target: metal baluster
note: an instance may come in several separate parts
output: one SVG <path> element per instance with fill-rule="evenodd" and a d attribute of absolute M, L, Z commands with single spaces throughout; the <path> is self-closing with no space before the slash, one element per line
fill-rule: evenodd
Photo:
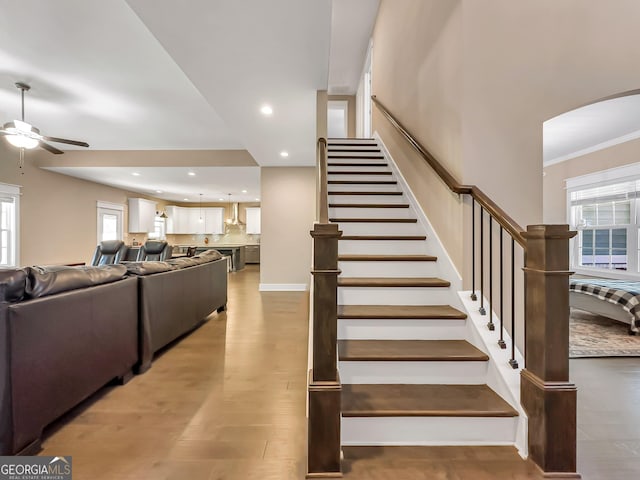
<path fill-rule="evenodd" d="M 500 250 L 500 339 L 498 340 L 498 344 L 502 349 L 506 349 L 506 344 L 503 337 L 504 327 L 504 322 L 503 299 L 503 236 L 503 228 L 504 227 L 500 226 L 500 240 L 499 244 Z"/>
<path fill-rule="evenodd" d="M 483 217 L 484 209 L 481 204 L 480 213 L 480 294 L 480 304 L 479 313 L 482 315 L 486 315 L 486 311 L 483 304 L 484 298 L 484 289 L 483 291 L 484 283 L 484 253 L 483 246 L 484 242 L 483 225 Z"/>
<path fill-rule="evenodd" d="M 511 243 L 511 358 L 509 361 L 510 366 L 514 369 L 518 369 L 518 363 L 515 357 L 515 289 L 515 279 L 514 275 L 515 267 L 514 263 L 515 255 L 514 253 L 515 249 L 515 242 L 512 236 Z"/>
<path fill-rule="evenodd" d="M 493 322 L 493 261 L 492 230 L 493 218 L 491 214 L 489 216 L 489 320 L 487 326 L 490 331 L 495 331 L 495 326 Z"/>
<path fill-rule="evenodd" d="M 472 292 L 470 297 L 472 301 L 477 301 L 477 297 L 475 289 L 475 229 L 475 200 L 472 196 L 472 257 Z"/>

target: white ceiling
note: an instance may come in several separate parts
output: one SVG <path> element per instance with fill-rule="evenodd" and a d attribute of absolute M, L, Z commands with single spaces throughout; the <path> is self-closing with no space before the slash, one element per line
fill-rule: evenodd
<path fill-rule="evenodd" d="M 548 166 L 640 137 L 640 95 L 634 94 L 603 101 L 582 107 L 555 117 L 545 122 L 543 127 L 544 149 L 544 165 Z"/>
<path fill-rule="evenodd" d="M 352 95 L 356 93 L 363 68 L 368 47 L 379 5 L 379 0 L 333 0 L 331 18 L 331 47 L 329 69 L 329 94 L 347 94 Z"/>
<path fill-rule="evenodd" d="M 254 167 L 127 167 L 44 167 L 48 170 L 88 180 L 99 178 L 101 183 L 175 202 L 199 202 L 201 193 L 203 202 L 211 202 L 228 201 L 228 193 L 232 194 L 232 201 L 243 202 L 254 202 L 260 199 L 260 167 Z M 189 172 L 196 173 L 190 177 Z M 140 174 L 134 177 L 134 173 Z"/>
<path fill-rule="evenodd" d="M 93 150 L 246 149 L 260 166 L 310 166 L 315 164 L 316 90 L 348 88 L 355 93 L 379 0 L 190 0 L 188 4 L 166 0 L 27 0 L 0 0 L 0 124 L 19 117 L 19 91 L 13 84 L 18 81 L 28 82 L 33 89 L 26 94 L 26 119 L 47 135 L 87 141 Z M 128 177 L 126 185 L 104 170 L 63 167 L 56 171 L 132 189 Z M 170 185 L 173 179 L 171 169 L 161 168 L 153 178 L 155 182 Z M 144 176 L 137 179 L 138 190 L 148 192 L 156 189 Z M 258 111 L 265 102 L 273 106 L 274 114 L 268 119 Z M 210 176 L 219 179 L 229 171 L 222 170 Z M 290 155 L 284 159 L 279 153 L 285 149 Z M 75 148 L 56 143 L 63 150 Z"/>

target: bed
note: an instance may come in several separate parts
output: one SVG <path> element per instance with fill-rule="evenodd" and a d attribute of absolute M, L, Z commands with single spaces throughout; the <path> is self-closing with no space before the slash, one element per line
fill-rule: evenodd
<path fill-rule="evenodd" d="M 630 328 L 630 334 L 636 335 L 640 334 L 640 282 L 634 282 L 597 278 L 579 278 L 570 280 L 570 292 L 569 299 L 570 307 L 601 315 L 629 324 Z"/>

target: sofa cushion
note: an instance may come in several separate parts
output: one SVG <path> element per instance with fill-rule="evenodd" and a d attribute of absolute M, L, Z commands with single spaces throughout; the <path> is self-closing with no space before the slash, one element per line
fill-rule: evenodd
<path fill-rule="evenodd" d="M 188 257 L 184 258 L 171 259 L 166 262 L 170 264 L 176 269 L 180 269 L 189 267 L 194 266 L 201 263 L 194 257 Z"/>
<path fill-rule="evenodd" d="M 211 261 L 216 260 L 223 257 L 223 255 L 217 250 L 213 249 L 209 249 L 194 256 L 193 258 L 205 258 L 208 260 L 206 261 Z"/>
<path fill-rule="evenodd" d="M 8 269 L 0 269 L 0 302 L 16 302 L 21 301 L 24 297 L 26 284 L 27 274 L 24 269 L 17 269 L 12 268 Z"/>
<path fill-rule="evenodd" d="M 106 265 L 102 266 L 69 267 L 65 266 L 35 266 L 27 268 L 28 279 L 26 289 L 26 296 L 30 298 L 37 298 L 57 293 L 109 283 L 120 280 L 126 275 L 128 269 L 123 265 Z"/>
<path fill-rule="evenodd" d="M 160 273 L 170 271 L 175 269 L 175 267 L 167 262 L 159 261 L 142 261 L 140 262 L 128 262 L 124 264 L 126 266 L 127 272 L 131 275 L 135 275 L 142 276 L 156 273 Z"/>

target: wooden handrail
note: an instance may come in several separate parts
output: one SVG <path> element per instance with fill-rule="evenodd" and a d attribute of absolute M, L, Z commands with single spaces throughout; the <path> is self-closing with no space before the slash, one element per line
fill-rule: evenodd
<path fill-rule="evenodd" d="M 317 142 L 318 182 L 319 207 L 318 218 L 319 223 L 329 223 L 328 216 L 328 194 L 327 187 L 328 183 L 327 176 L 327 140 L 324 138 L 319 138 Z"/>
<path fill-rule="evenodd" d="M 464 185 L 458 182 L 452 174 L 423 146 L 416 139 L 391 113 L 377 98 L 374 94 L 371 99 L 385 117 L 402 136 L 420 155 L 438 175 L 451 191 L 457 194 L 469 194 L 513 237 L 516 242 L 524 248 L 526 248 L 526 242 L 522 233 L 524 229 L 482 191 L 476 185 Z"/>

